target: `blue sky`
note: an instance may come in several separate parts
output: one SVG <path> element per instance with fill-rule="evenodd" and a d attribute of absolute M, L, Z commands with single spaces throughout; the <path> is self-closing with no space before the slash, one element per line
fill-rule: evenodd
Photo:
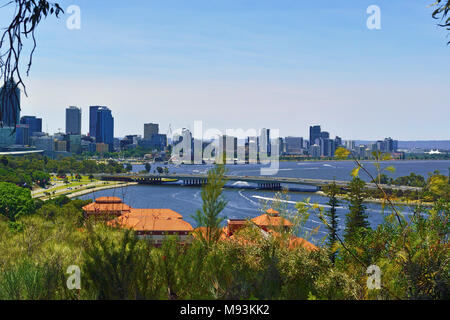
<path fill-rule="evenodd" d="M 144 122 L 160 122 L 163 133 L 171 123 L 173 128 L 192 127 L 195 120 L 203 120 L 205 128 L 279 128 L 282 135 L 307 136 L 309 125 L 320 124 L 327 130 L 346 139 L 378 139 L 390 136 L 403 140 L 426 139 L 449 139 L 450 99 L 450 46 L 446 46 L 446 32 L 438 28 L 431 16 L 430 0 L 286 1 L 223 1 L 219 0 L 199 1 L 83 1 L 59 1 L 63 9 L 73 4 L 81 8 L 81 30 L 66 29 L 67 16 L 44 21 L 37 34 L 39 43 L 28 85 L 29 97 L 23 101 L 23 113 L 41 116 L 51 132 L 64 127 L 64 108 L 70 105 L 83 107 L 83 130 L 87 130 L 88 105 L 108 105 L 113 111 L 116 121 L 116 137 L 128 134 L 142 134 Z M 377 4 L 381 9 L 381 30 L 368 30 L 366 8 Z M 8 11 L 0 8 L 0 21 L 7 21 Z"/>

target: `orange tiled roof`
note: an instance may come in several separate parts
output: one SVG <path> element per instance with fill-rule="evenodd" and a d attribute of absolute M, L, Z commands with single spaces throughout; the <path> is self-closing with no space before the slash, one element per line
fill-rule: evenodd
<path fill-rule="evenodd" d="M 313 251 L 318 250 L 318 247 L 306 240 L 302 238 L 296 237 L 292 237 L 290 240 L 289 244 L 289 248 L 292 249 L 302 247 L 308 250 Z"/>
<path fill-rule="evenodd" d="M 170 209 L 141 209 L 131 208 L 130 212 L 129 213 L 125 213 L 125 215 L 133 215 L 134 217 L 152 215 L 159 218 L 164 219 L 162 218 L 182 219 L 183 217 L 182 215 Z"/>
<path fill-rule="evenodd" d="M 271 208 L 267 210 L 266 213 L 270 215 L 277 216 L 279 215 L 279 212 Z"/>
<path fill-rule="evenodd" d="M 111 202 L 106 202 L 106 200 L 100 200 L 100 203 L 97 198 L 96 202 L 87 205 L 82 208 L 84 212 L 98 212 L 119 211 L 130 211 L 131 207 L 124 203 L 115 201 Z"/>
<path fill-rule="evenodd" d="M 128 205 L 122 202 L 122 199 L 115 197 L 103 197 L 95 200 L 95 202 L 91 203 L 86 206 L 83 207 L 83 211 L 90 213 L 94 213 L 99 212 L 106 213 L 109 211 L 115 211 L 113 212 L 122 211 L 130 211 L 131 207 Z"/>
<path fill-rule="evenodd" d="M 261 227 L 276 227 L 280 226 L 289 227 L 293 227 L 293 225 L 289 220 L 282 218 L 284 217 L 275 216 L 267 214 L 264 214 L 260 216 L 253 219 L 252 220 L 255 224 Z"/>
<path fill-rule="evenodd" d="M 179 218 L 165 217 L 159 217 L 153 214 L 131 214 L 133 213 L 123 215 L 107 223 L 112 226 L 118 226 L 124 228 L 128 228 L 136 231 L 155 232 L 161 232 L 182 231 L 189 232 L 193 230 L 192 226 L 187 222 Z"/>
<path fill-rule="evenodd" d="M 286 238 L 283 239 L 282 235 L 278 232 L 271 230 L 267 231 L 273 236 L 282 240 L 283 242 L 287 240 L 288 242 L 285 244 L 291 249 L 302 247 L 306 249 L 311 251 L 316 250 L 318 250 L 318 247 L 313 244 L 305 239 L 293 236 L 289 236 L 286 240 Z"/>
<path fill-rule="evenodd" d="M 95 200 L 96 203 L 121 203 L 123 202 L 122 199 L 121 199 L 117 197 L 100 197 Z"/>

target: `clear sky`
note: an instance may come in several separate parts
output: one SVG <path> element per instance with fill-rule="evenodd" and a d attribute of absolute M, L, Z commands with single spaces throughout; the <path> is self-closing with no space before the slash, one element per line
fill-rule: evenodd
<path fill-rule="evenodd" d="M 143 124 L 147 122 L 159 123 L 163 133 L 167 132 L 169 124 L 174 128 L 193 127 L 195 120 L 203 120 L 205 128 L 227 129 L 279 128 L 282 136 L 308 136 L 309 125 L 320 124 L 326 130 L 345 139 L 379 139 L 389 136 L 401 140 L 450 139 L 450 48 L 445 30 L 441 30 L 431 16 L 430 0 L 327 0 L 321 1 L 289 0 L 192 0 L 136 1 L 65 0 L 59 2 L 65 10 L 70 5 L 78 5 L 81 10 L 81 30 L 70 30 L 66 27 L 67 13 L 58 20 L 50 18 L 43 22 L 37 33 L 38 44 L 31 73 L 27 80 L 28 98 L 23 98 L 22 115 L 36 115 L 43 118 L 44 126 L 52 133 L 65 126 L 65 108 L 74 105 L 83 108 L 83 131 L 88 132 L 88 105 L 106 105 L 112 109 L 115 120 L 115 136 L 121 137 L 127 134 L 143 134 Z M 381 7 L 381 30 L 369 30 L 365 24 L 369 16 L 366 11 L 371 4 Z M 0 26 L 4 27 L 10 16 L 8 9 L 0 9 Z"/>

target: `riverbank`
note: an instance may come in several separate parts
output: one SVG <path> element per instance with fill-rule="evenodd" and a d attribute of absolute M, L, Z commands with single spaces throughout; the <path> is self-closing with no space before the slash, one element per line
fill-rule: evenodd
<path fill-rule="evenodd" d="M 406 201 L 396 200 L 391 200 L 392 204 L 400 206 L 415 206 L 419 205 L 428 207 L 432 207 L 434 203 L 428 202 L 424 202 L 417 200 L 410 200 Z M 382 199 L 372 198 L 368 198 L 364 200 L 364 202 L 369 203 L 383 204 L 387 204 L 386 200 Z M 343 195 L 337 195 L 337 198 L 347 201 L 349 200 L 347 196 Z M 316 194 L 323 197 L 327 197 L 326 193 L 322 191 L 317 191 Z"/>
<path fill-rule="evenodd" d="M 112 189 L 121 188 L 137 185 L 139 184 L 135 182 L 133 182 L 125 183 L 121 182 L 114 185 L 110 185 L 99 187 L 88 189 L 83 190 L 68 194 L 66 196 L 71 199 L 77 197 L 96 192 L 104 190 Z"/>
<path fill-rule="evenodd" d="M 71 190 L 67 189 L 64 191 L 53 195 L 36 197 L 35 198 L 45 201 L 55 197 L 61 196 L 65 196 L 72 199 L 81 196 L 93 193 L 100 191 L 112 189 L 121 188 L 137 185 L 139 183 L 131 182 L 112 182 L 114 183 L 109 183 L 105 185 L 104 184 L 97 186 L 87 186 L 83 188 L 79 188 L 75 190 Z"/>

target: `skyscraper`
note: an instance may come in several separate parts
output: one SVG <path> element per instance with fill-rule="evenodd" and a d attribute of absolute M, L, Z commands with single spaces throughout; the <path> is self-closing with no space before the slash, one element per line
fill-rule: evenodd
<path fill-rule="evenodd" d="M 96 132 L 95 137 L 97 143 L 101 143 L 108 144 L 111 152 L 113 150 L 114 144 L 114 119 L 110 109 L 106 107 L 98 107 L 96 117 Z"/>
<path fill-rule="evenodd" d="M 16 134 L 16 143 L 20 145 L 29 145 L 31 142 L 31 138 L 34 133 L 38 133 L 42 132 L 42 119 L 34 116 L 24 116 L 20 119 L 20 123 L 17 127 Z"/>
<path fill-rule="evenodd" d="M 15 88 L 16 84 L 13 80 L 9 80 L 0 90 L 0 101 L 1 121 L 4 127 L 14 127 L 19 124 L 20 114 L 20 90 L 17 86 Z"/>
<path fill-rule="evenodd" d="M 158 124 L 148 123 L 149 124 L 144 124 L 144 140 L 150 140 L 152 136 L 160 134 L 159 133 L 159 126 Z"/>
<path fill-rule="evenodd" d="M 66 134 L 73 135 L 81 135 L 81 109 L 74 106 L 72 106 L 66 109 Z"/>
<path fill-rule="evenodd" d="M 285 138 L 286 152 L 289 154 L 301 154 L 303 148 L 304 142 L 302 137 L 287 137 Z"/>
<path fill-rule="evenodd" d="M 270 133 L 270 129 L 263 128 L 261 131 L 260 138 L 260 152 L 269 157 L 271 156 L 271 144 Z"/>
<path fill-rule="evenodd" d="M 101 106 L 90 106 L 89 121 L 89 133 L 90 137 L 96 138 L 97 124 L 97 112 L 100 107 L 101 109 Z"/>
<path fill-rule="evenodd" d="M 311 146 L 315 144 L 316 144 L 316 140 L 321 138 L 321 126 L 311 126 L 310 129 L 310 136 L 309 141 Z"/>

